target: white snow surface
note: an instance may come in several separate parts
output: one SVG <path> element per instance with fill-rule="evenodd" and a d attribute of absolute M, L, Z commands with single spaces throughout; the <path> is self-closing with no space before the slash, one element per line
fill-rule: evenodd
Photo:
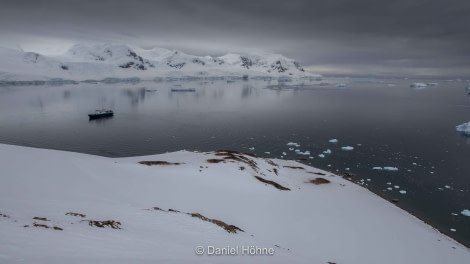
<path fill-rule="evenodd" d="M 126 45 L 110 44 L 101 44 L 89 45 L 77 44 L 70 48 L 65 54 L 54 56 L 46 56 L 32 52 L 28 52 L 0 47 L 0 81 L 18 81 L 47 80 L 55 78 L 78 81 L 93 79 L 101 80 L 107 78 L 138 78 L 144 80 L 152 80 L 156 78 L 173 79 L 224 79 L 258 78 L 265 78 L 286 80 L 299 79 L 320 79 L 321 76 L 305 72 L 301 65 L 296 61 L 277 54 L 229 54 L 219 57 L 189 55 L 180 51 L 161 48 L 145 49 Z"/>
<path fill-rule="evenodd" d="M 207 159 L 222 159 L 215 153 L 198 153 L 185 151 L 149 156 L 122 158 L 108 158 L 76 153 L 23 147 L 0 144 L 0 263 L 221 263 L 383 263 L 469 263 L 470 250 L 434 229 L 420 220 L 365 189 L 330 173 L 292 161 L 256 158 L 244 154 L 243 158 L 255 162 L 256 167 L 250 167 L 244 162 L 232 160 L 208 164 Z M 254 246 L 274 249 L 274 255 L 254 256 L 239 255 L 231 256 L 199 256 L 194 253 L 197 246 L 232 247 Z M 246 232 L 228 233 L 221 227 L 185 213 L 199 213 L 208 218 L 221 220 L 242 229 Z M 119 220 L 121 229 L 93 227 L 83 220 Z M 315 185 L 307 182 L 319 176 L 312 173 L 325 173 L 330 183 Z M 275 182 L 291 190 L 282 191 L 257 180 L 254 175 Z M 142 165 L 138 161 L 167 161 L 181 165 Z M 32 226 L 34 223 L 60 227 L 63 231 Z M 69 212 L 84 214 L 85 218 L 65 214 Z M 39 220 L 33 217 L 47 218 L 47 221 Z M 168 212 L 170 208 L 181 212 Z M 152 209 L 158 207 L 165 211 Z"/>

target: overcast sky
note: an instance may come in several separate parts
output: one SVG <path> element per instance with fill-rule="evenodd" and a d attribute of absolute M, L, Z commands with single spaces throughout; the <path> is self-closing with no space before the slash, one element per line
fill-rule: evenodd
<path fill-rule="evenodd" d="M 187 53 L 198 55 L 222 55 L 228 52 L 247 52 L 264 51 L 280 53 L 299 61 L 310 70 L 324 74 L 379 74 L 391 75 L 418 74 L 470 76 L 470 1 L 456 0 L 397 0 L 393 1 L 369 0 L 331 0 L 327 1 L 305 0 L 247 0 L 228 1 L 218 0 L 157 1 L 123 0 L 96 0 L 92 1 L 60 0 L 2 1 L 0 12 L 0 46 L 17 48 L 49 54 L 62 52 L 75 43 L 94 43 L 101 42 L 130 44 L 145 47 L 159 46 L 179 49 Z"/>

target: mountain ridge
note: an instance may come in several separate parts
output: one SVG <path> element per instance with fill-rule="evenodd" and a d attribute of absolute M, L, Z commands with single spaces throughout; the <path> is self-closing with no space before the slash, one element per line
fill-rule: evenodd
<path fill-rule="evenodd" d="M 76 44 L 63 54 L 54 56 L 47 56 L 33 52 L 27 52 L 5 48 L 0 48 L 0 81 L 22 81 L 60 79 L 82 81 L 91 79 L 122 78 L 133 78 L 141 80 L 182 79 L 264 79 L 290 81 L 298 79 L 318 80 L 322 76 L 306 72 L 299 62 L 279 54 L 243 54 L 229 53 L 220 57 L 190 55 L 180 51 L 156 47 L 151 49 L 145 49 L 118 44 L 96 44 L 92 45 Z"/>

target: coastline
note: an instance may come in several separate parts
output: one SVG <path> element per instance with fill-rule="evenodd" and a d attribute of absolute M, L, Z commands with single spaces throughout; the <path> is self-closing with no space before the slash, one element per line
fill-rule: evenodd
<path fill-rule="evenodd" d="M 8 216 L 1 218 L 0 227 L 3 234 L 0 245 L 14 245 L 18 247 L 2 247 L 2 262 L 9 263 L 20 257 L 29 260 L 60 255 L 62 260 L 74 260 L 74 255 L 69 255 L 67 241 L 73 238 L 76 243 L 89 243 L 90 247 L 81 248 L 82 252 L 89 252 L 88 259 L 111 259 L 109 253 L 114 252 L 126 259 L 132 259 L 133 254 L 113 250 L 132 245 L 143 253 L 155 246 L 161 248 L 158 253 L 146 255 L 148 261 L 169 259 L 204 263 L 209 256 L 194 255 L 194 246 L 202 243 L 205 248 L 248 246 L 271 247 L 276 250 L 275 255 L 231 258 L 226 256 L 220 261 L 231 263 L 239 261 L 303 263 L 307 259 L 324 263 L 328 261 L 343 263 L 396 263 L 400 261 L 423 263 L 440 263 L 451 260 L 461 262 L 470 259 L 469 249 L 379 196 L 337 175 L 293 161 L 257 158 L 236 152 L 224 151 L 204 153 L 181 151 L 164 154 L 124 158 L 107 158 L 85 154 L 23 147 L 0 144 L 1 185 L 0 214 Z M 121 230 L 101 229 L 79 222 L 89 218 L 119 220 Z M 217 220 L 238 227 L 245 232 L 230 234 L 213 224 Z M 63 233 L 32 226 L 33 222 L 62 228 Z M 68 212 L 87 214 L 86 218 L 77 222 Z M 320 178 L 329 181 L 318 185 L 311 181 Z M 51 251 L 36 250 L 45 245 L 55 249 Z M 44 218 L 50 221 L 33 221 L 33 217 Z M 288 189 L 280 190 L 273 183 Z M 118 237 L 125 242 L 113 241 Z"/>

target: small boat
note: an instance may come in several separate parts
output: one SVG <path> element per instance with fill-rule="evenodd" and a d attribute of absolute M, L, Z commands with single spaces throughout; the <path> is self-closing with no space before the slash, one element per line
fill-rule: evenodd
<path fill-rule="evenodd" d="M 101 118 L 110 117 L 114 115 L 113 111 L 108 109 L 104 109 L 100 110 L 96 110 L 94 113 L 88 114 L 90 120 L 92 119 L 96 119 Z"/>
<path fill-rule="evenodd" d="M 195 92 L 196 89 L 194 88 L 171 88 L 171 91 L 174 92 Z"/>

